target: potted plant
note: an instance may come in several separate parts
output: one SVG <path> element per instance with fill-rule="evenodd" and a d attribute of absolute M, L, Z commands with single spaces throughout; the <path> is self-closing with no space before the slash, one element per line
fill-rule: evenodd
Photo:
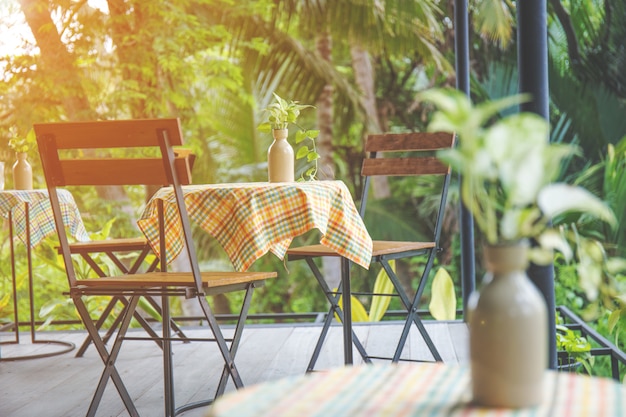
<path fill-rule="evenodd" d="M 435 104 L 438 108 L 428 126 L 429 130 L 455 132 L 459 135 L 458 147 L 437 154 L 462 176 L 460 193 L 463 202 L 473 216 L 475 223 L 485 240 L 484 253 L 487 271 L 482 290 L 470 296 L 468 316 L 471 370 L 474 401 L 485 406 L 522 407 L 539 404 L 543 394 L 542 380 L 547 364 L 547 313 L 544 300 L 525 273 L 530 261 L 541 264 L 550 263 L 555 249 L 571 257 L 571 247 L 551 222 L 555 216 L 572 211 L 588 214 L 613 224 L 616 219 L 609 208 L 585 189 L 561 183 L 553 183 L 560 171 L 562 161 L 576 152 L 576 148 L 570 145 L 548 143 L 549 125 L 542 117 L 529 113 L 520 113 L 497 119 L 501 110 L 526 100 L 527 96 L 515 96 L 475 105 L 460 91 L 436 89 L 423 92 L 419 98 Z"/>
<path fill-rule="evenodd" d="M 296 160 L 302 159 L 314 164 L 302 174 L 300 180 L 311 180 L 316 179 L 318 154 L 315 145 L 315 139 L 319 134 L 319 130 L 308 130 L 298 125 L 297 120 L 302 109 L 313 108 L 315 106 L 300 104 L 296 101 L 288 101 L 273 93 L 275 101 L 263 110 L 267 113 L 266 121 L 260 124 L 257 130 L 267 133 L 272 133 L 274 141 L 268 150 L 268 176 L 269 182 L 289 182 L 294 181 L 294 158 L 293 149 L 287 141 L 289 124 L 297 127 L 295 138 L 295 144 L 302 144 L 294 156 Z M 311 148 L 306 144 L 305 139 L 310 142 Z"/>
<path fill-rule="evenodd" d="M 8 143 L 9 148 L 15 152 L 16 156 L 16 161 L 12 168 L 14 184 L 14 188 L 17 190 L 32 190 L 33 186 L 32 175 L 32 168 L 27 159 L 28 152 L 36 140 L 34 130 L 31 129 L 26 137 L 21 137 L 16 134 L 15 131 L 12 131 L 12 137 Z"/>

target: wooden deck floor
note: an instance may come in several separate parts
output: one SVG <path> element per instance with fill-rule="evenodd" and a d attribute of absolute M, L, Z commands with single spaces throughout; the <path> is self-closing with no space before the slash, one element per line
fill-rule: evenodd
<path fill-rule="evenodd" d="M 84 416 L 102 369 L 102 361 L 91 347 L 83 358 L 74 358 L 74 352 L 45 358 L 0 363 L 0 417 L 65 417 Z M 320 329 L 319 325 L 311 324 L 292 325 L 248 325 L 245 330 L 236 361 L 245 384 L 249 385 L 293 375 L 303 374 Z M 163 392 L 161 351 L 153 342 L 129 341 L 123 345 L 118 362 L 118 369 L 141 415 L 151 417 L 163 415 Z M 176 406 L 210 397 L 210 392 L 217 384 L 217 376 L 213 371 L 221 362 L 214 344 L 202 343 L 183 344 L 176 342 L 174 348 Z M 426 326 L 444 361 L 448 363 L 467 363 L 467 328 L 463 322 L 426 322 Z M 397 324 L 378 324 L 356 325 L 355 329 L 370 355 L 388 356 L 393 352 L 401 327 Z M 342 365 L 343 350 L 340 326 L 333 326 L 316 369 L 325 369 Z M 96 416 L 128 416 L 112 384 L 109 383 Z M 402 355 L 412 359 L 433 360 L 416 330 L 414 329 Z M 69 341 L 79 345 L 85 336 L 85 332 L 53 332 L 39 334 L 37 338 Z M 27 345 L 23 346 L 1 345 L 2 357 L 20 355 L 27 350 L 59 348 L 54 346 Z M 203 409 L 184 412 L 185 417 L 203 416 Z M 189 335 L 199 335 L 207 329 L 187 329 Z M 362 362 L 355 351 L 355 362 Z"/>

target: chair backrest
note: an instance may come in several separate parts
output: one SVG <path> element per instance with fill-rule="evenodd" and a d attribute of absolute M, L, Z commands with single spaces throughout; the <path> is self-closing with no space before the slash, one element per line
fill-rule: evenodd
<path fill-rule="evenodd" d="M 172 185 L 172 180 L 166 177 L 167 173 L 161 157 L 138 157 L 90 156 L 92 151 L 99 149 L 150 148 L 159 148 L 159 137 L 166 134 L 170 146 L 179 146 L 183 144 L 182 135 L 178 119 L 147 119 L 145 120 L 126 120 L 83 122 L 51 123 L 35 124 L 34 126 L 47 184 L 55 186 L 94 185 L 110 186 L 115 185 Z M 176 160 L 178 179 L 183 184 L 191 183 L 191 173 L 189 163 L 184 154 Z M 64 158 L 58 151 L 83 150 L 84 157 L 77 158 L 75 153 Z"/>
<path fill-rule="evenodd" d="M 182 223 L 185 241 L 198 289 L 201 293 L 201 284 L 188 216 L 184 203 L 181 185 L 191 183 L 191 165 L 188 152 L 181 152 L 177 157 L 172 146 L 179 146 L 183 144 L 179 119 L 147 119 L 143 120 L 127 120 L 48 123 L 34 124 L 41 161 L 51 201 L 53 212 L 70 287 L 77 285 L 77 281 L 58 199 L 56 187 L 77 186 L 155 185 L 174 187 Z M 162 269 L 166 263 L 161 261 Z M 163 226 L 160 233 L 165 233 Z"/>
<path fill-rule="evenodd" d="M 367 156 L 363 161 L 361 173 L 364 179 L 361 201 L 359 212 L 364 217 L 369 191 L 371 176 L 405 176 L 438 175 L 444 176 L 441 192 L 441 197 L 434 230 L 434 241 L 439 243 L 439 239 L 450 179 L 451 168 L 437 158 L 434 153 L 439 150 L 453 147 L 455 142 L 455 134 L 446 132 L 413 132 L 409 133 L 389 133 L 368 135 L 365 147 Z"/>

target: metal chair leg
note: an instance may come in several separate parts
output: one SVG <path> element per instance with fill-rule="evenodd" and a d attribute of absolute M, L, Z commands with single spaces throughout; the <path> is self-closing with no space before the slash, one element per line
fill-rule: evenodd
<path fill-rule="evenodd" d="M 352 344 L 356 347 L 363 360 L 367 363 L 372 363 L 363 345 L 360 340 L 352 329 L 351 322 L 351 318 L 346 322 L 344 312 L 348 311 L 346 307 L 350 308 L 350 304 L 346 305 L 344 298 L 344 310 L 339 305 L 339 301 L 344 290 L 343 282 L 346 276 L 349 281 L 349 271 L 344 270 L 349 267 L 349 260 L 342 260 L 342 281 L 336 293 L 330 289 L 319 269 L 311 257 L 306 257 L 306 261 L 313 274 L 318 282 L 331 306 L 328 314 L 326 318 L 319 338 L 308 366 L 307 371 L 312 371 L 318 358 L 324 341 L 326 337 L 335 313 L 336 313 L 344 329 L 349 328 L 351 332 L 351 342 L 346 343 L 346 333 L 344 330 L 344 362 L 352 363 Z"/>
<path fill-rule="evenodd" d="M 231 342 L 230 353 L 233 360 L 235 358 L 239 345 L 245 322 L 247 318 L 251 300 L 254 290 L 254 285 L 252 283 L 248 285 L 237 321 L 234 334 Z M 216 397 L 223 394 L 227 384 L 229 373 L 226 364 L 223 369 L 216 393 Z"/>
<path fill-rule="evenodd" d="M 411 301 L 403 289 L 401 284 L 397 276 L 389 264 L 388 260 L 381 258 L 380 262 L 390 279 L 408 314 L 396 350 L 391 362 L 398 362 L 410 330 L 411 325 L 414 323 L 425 342 L 435 361 L 441 362 L 442 359 L 417 313 L 417 308 L 421 298 L 425 285 L 428 276 L 432 265 L 432 258 L 434 258 L 434 252 L 432 252 L 425 268 L 413 300 Z"/>
<path fill-rule="evenodd" d="M 91 320 L 87 309 L 79 295 L 72 295 L 74 303 L 93 342 L 105 366 L 95 393 L 88 409 L 87 416 L 95 416 L 96 411 L 109 378 L 112 380 L 127 410 L 132 417 L 138 417 L 139 415 L 129 394 L 115 366 L 115 362 L 124 337 L 133 315 L 132 311 L 137 307 L 138 297 L 132 297 L 130 302 L 125 308 L 123 314 L 124 318 L 117 336 L 115 343 L 110 352 L 106 348 L 95 326 Z"/>
<path fill-rule="evenodd" d="M 243 388 L 243 383 L 241 377 L 230 352 L 220 328 L 210 306 L 204 295 L 198 297 L 202 310 L 203 308 L 204 315 L 214 336 L 219 349 L 224 361 L 226 369 L 236 388 Z"/>
<path fill-rule="evenodd" d="M 105 309 L 101 314 L 99 318 L 95 324 L 97 331 L 99 331 L 113 309 L 118 300 L 118 297 L 113 297 L 109 302 Z M 91 336 L 88 335 L 85 339 L 74 357 L 82 357 L 89 346 L 91 344 L 92 340 Z"/>

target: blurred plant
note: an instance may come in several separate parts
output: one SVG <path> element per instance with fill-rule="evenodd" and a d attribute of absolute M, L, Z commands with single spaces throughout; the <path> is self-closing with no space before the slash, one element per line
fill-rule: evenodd
<path fill-rule="evenodd" d="M 626 136 L 615 145 L 611 144 L 607 145 L 607 151 L 601 162 L 595 164 L 578 174 L 577 183 L 585 186 L 603 199 L 613 210 L 617 219 L 616 228 L 610 228 L 606 225 L 587 220 L 580 230 L 585 234 L 594 235 L 603 241 L 604 246 L 610 253 L 626 258 L 626 210 L 623 209 L 626 205 Z"/>
<path fill-rule="evenodd" d="M 28 151 L 35 146 L 36 140 L 35 134 L 32 128 L 25 137 L 19 136 L 15 129 L 11 129 L 11 139 L 9 139 L 8 144 L 10 149 L 17 153 L 24 153 Z"/>
<path fill-rule="evenodd" d="M 474 105 L 467 96 L 457 90 L 447 89 L 432 89 L 419 94 L 421 98 L 434 103 L 438 108 L 428 126 L 428 130 L 454 132 L 459 135 L 459 147 L 437 153 L 439 157 L 460 173 L 464 180 L 461 184 L 461 198 L 471 212 L 478 227 L 489 244 L 532 238 L 539 244 L 530 251 L 531 261 L 540 264 L 552 263 L 554 250 L 558 250 L 569 256 L 571 249 L 550 222 L 555 216 L 571 212 L 582 213 L 604 221 L 613 226 L 616 222 L 613 211 L 594 195 L 582 187 L 553 182 L 560 173 L 562 161 L 577 151 L 575 146 L 548 142 L 549 125 L 546 120 L 533 113 L 516 113 L 494 120 L 502 110 L 526 100 L 526 96 L 514 96 Z"/>
<path fill-rule="evenodd" d="M 559 226 L 562 236 L 568 241 L 571 246 L 576 248 L 572 258 L 568 260 L 563 259 L 564 265 L 574 266 L 578 279 L 578 284 L 588 303 L 581 315 L 587 321 L 595 320 L 602 315 L 604 311 L 610 311 L 608 323 L 610 332 L 615 334 L 616 346 L 621 332 L 626 326 L 626 278 L 626 258 L 608 255 L 601 242 L 594 238 L 581 235 L 575 224 Z"/>

